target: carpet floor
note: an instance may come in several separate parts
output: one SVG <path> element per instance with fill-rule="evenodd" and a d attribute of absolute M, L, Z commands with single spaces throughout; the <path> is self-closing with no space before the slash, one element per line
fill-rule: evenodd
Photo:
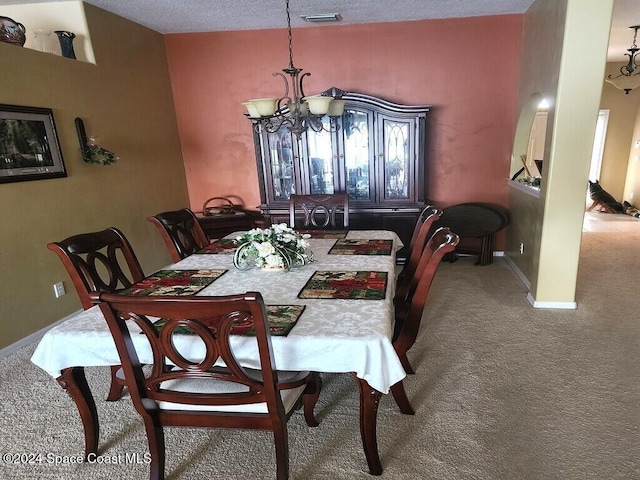
<path fill-rule="evenodd" d="M 534 310 L 525 298 L 526 290 L 502 257 L 485 267 L 475 267 L 470 257 L 441 265 L 432 288 L 419 338 L 409 356 L 417 372 L 404 381 L 417 415 L 402 416 L 390 395 L 383 396 L 379 409 L 378 442 L 384 471 L 381 478 L 393 480 L 439 479 L 456 480 L 619 480 L 640 479 L 640 322 L 637 309 L 640 228 L 621 236 L 613 232 L 584 234 L 578 282 L 577 310 Z M 93 464 L 70 463 L 82 453 L 84 443 L 80 419 L 71 400 L 51 377 L 29 362 L 34 344 L 0 360 L 2 397 L 0 423 L 1 479 L 148 479 L 145 431 L 127 396 L 116 402 L 103 402 L 108 390 L 109 372 L 106 368 L 87 369 L 87 378 L 96 398 L 101 429 L 100 455 Z M 291 479 L 368 479 L 359 433 L 357 388 L 350 375 L 323 375 L 323 391 L 316 411 L 321 426 L 308 429 L 299 410 L 289 421 L 290 473 Z M 274 451 L 271 435 L 259 432 L 194 429 L 167 429 L 167 479 L 275 479 Z"/>

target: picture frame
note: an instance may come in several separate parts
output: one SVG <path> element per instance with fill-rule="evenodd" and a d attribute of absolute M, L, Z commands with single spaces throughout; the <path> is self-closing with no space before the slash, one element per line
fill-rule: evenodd
<path fill-rule="evenodd" d="M 0 104 L 0 183 L 4 183 L 66 177 L 67 175 L 57 134 L 52 109 L 45 108 Z"/>

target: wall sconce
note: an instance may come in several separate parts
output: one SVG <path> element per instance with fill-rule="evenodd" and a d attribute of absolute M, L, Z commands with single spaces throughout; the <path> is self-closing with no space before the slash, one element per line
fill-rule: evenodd
<path fill-rule="evenodd" d="M 98 145 L 95 140 L 95 137 L 87 137 L 84 124 L 81 118 L 77 117 L 75 121 L 76 128 L 83 160 L 87 163 L 102 165 L 110 165 L 116 162 L 118 159 L 114 153 Z"/>

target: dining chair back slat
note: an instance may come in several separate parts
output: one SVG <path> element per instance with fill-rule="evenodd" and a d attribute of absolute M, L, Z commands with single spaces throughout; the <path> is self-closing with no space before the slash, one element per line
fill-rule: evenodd
<path fill-rule="evenodd" d="M 170 254 L 171 258 L 174 263 L 183 259 L 208 245 L 209 241 L 195 214 L 189 208 L 186 208 L 175 211 L 171 211 L 160 213 L 146 219 L 155 225 L 163 240 Z"/>
<path fill-rule="evenodd" d="M 347 228 L 349 225 L 349 198 L 347 193 L 338 193 L 336 194 L 298 195 L 294 194 L 290 195 L 289 204 L 289 225 L 292 229 L 297 227 L 326 229 Z M 341 215 L 343 220 L 341 224 L 338 224 L 337 218 Z M 302 222 L 296 221 L 302 217 Z"/>
<path fill-rule="evenodd" d="M 407 294 L 409 284 L 415 273 L 419 261 L 430 234 L 433 224 L 440 219 L 444 211 L 432 206 L 427 206 L 422 211 L 416 223 L 408 251 L 408 259 L 401 272 L 400 272 L 396 281 L 396 300 L 404 298 Z"/>
<path fill-rule="evenodd" d="M 79 297 L 83 308 L 87 309 L 94 305 L 89 295 L 91 292 L 112 292 L 118 289 L 126 288 L 145 277 L 137 258 L 129 242 L 119 229 L 111 227 L 102 231 L 75 235 L 59 242 L 52 242 L 46 245 L 51 250 L 59 257 L 68 273 Z"/>

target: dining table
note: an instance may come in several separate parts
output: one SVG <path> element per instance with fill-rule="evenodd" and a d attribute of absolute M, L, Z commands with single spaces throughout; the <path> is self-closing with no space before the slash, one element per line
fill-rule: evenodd
<path fill-rule="evenodd" d="M 217 296 L 259 291 L 267 306 L 297 310 L 296 318 L 289 318 L 287 328 L 272 330 L 272 345 L 276 368 L 280 370 L 352 374 L 359 388 L 359 422 L 363 447 L 370 475 L 381 475 L 382 469 L 377 442 L 377 412 L 380 399 L 402 381 L 406 374 L 392 343 L 394 311 L 393 300 L 395 289 L 395 254 L 403 245 L 395 232 L 383 230 L 346 230 L 342 231 L 304 231 L 313 259 L 312 263 L 282 271 L 253 268 L 244 270 L 234 267 L 233 258 L 235 233 L 213 242 L 203 250 L 151 274 L 138 289 L 128 289 L 128 294 L 156 295 L 174 293 L 166 279 L 188 276 L 200 279 L 199 286 L 187 294 Z M 85 437 L 85 455 L 98 452 L 99 425 L 95 402 L 84 373 L 84 368 L 119 365 L 120 361 L 114 342 L 99 307 L 95 306 L 72 315 L 46 332 L 31 357 L 31 361 L 51 375 L 76 403 L 83 425 Z M 250 335 L 232 335 L 232 347 L 240 362 L 249 369 L 260 367 Z M 198 358 L 204 346 L 190 335 L 177 335 L 178 349 L 187 357 Z M 141 363 L 152 363 L 151 352 L 144 335 L 133 335 L 135 345 Z M 411 407 L 399 404 L 401 413 L 413 414 Z"/>

